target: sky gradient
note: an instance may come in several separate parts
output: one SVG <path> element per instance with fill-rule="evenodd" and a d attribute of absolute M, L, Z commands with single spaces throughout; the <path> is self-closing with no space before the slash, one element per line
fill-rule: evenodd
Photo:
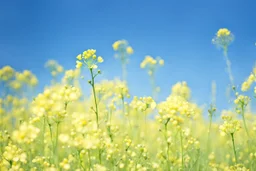
<path fill-rule="evenodd" d="M 29 0 L 25 1 L 0 1 L 0 66 L 9 65 L 13 67 L 18 71 L 29 69 L 37 75 L 40 81 L 39 89 L 50 82 L 50 74 L 44 69 L 44 63 L 49 59 L 55 59 L 67 69 L 75 68 L 75 57 L 86 49 L 93 48 L 97 50 L 97 54 L 102 56 L 105 61 L 99 67 L 103 73 L 99 79 L 111 79 L 121 76 L 121 62 L 115 59 L 112 47 L 113 42 L 120 39 L 126 39 L 134 49 L 135 53 L 131 56 L 128 68 L 128 82 L 132 95 L 143 96 L 150 95 L 150 87 L 147 74 L 139 66 L 145 55 L 160 56 L 165 60 L 165 66 L 157 71 L 157 85 L 162 88 L 158 99 L 163 100 L 170 94 L 171 86 L 179 81 L 186 81 L 192 90 L 192 100 L 201 105 L 210 103 L 211 89 L 211 83 L 214 79 L 217 84 L 217 107 L 221 109 L 227 108 L 226 88 L 229 83 L 228 76 L 225 70 L 226 65 L 223 56 L 222 51 L 218 49 L 210 42 L 219 28 L 227 27 L 235 36 L 235 40 L 229 48 L 229 57 L 232 63 L 232 69 L 236 84 L 240 85 L 252 70 L 256 60 L 256 26 L 255 22 L 256 14 L 256 2 L 240 0 L 234 1 L 229 0 L 199 1 L 170 0 L 166 1 L 147 1 L 133 0 L 129 1 L 77 0 L 70 1 L 66 0 L 46 0 L 42 1 Z"/>

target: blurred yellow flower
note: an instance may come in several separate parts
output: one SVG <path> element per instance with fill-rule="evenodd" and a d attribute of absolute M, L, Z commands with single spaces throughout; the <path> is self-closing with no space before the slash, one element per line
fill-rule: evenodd
<path fill-rule="evenodd" d="M 126 51 L 127 51 L 128 54 L 133 54 L 133 50 L 131 46 L 127 47 Z"/>
<path fill-rule="evenodd" d="M 223 28 L 219 29 L 217 33 L 217 37 L 229 36 L 230 35 L 230 31 L 226 28 Z"/>
<path fill-rule="evenodd" d="M 100 55 L 97 60 L 100 64 L 101 63 L 104 61 L 102 57 Z"/>

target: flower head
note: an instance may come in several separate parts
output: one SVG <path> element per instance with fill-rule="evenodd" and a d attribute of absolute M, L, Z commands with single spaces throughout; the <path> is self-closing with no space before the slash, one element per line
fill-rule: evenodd
<path fill-rule="evenodd" d="M 223 28 L 219 29 L 217 33 L 216 32 L 216 36 L 212 39 L 213 44 L 214 44 L 224 49 L 225 49 L 232 43 L 234 39 L 234 35 L 226 28 Z"/>
<path fill-rule="evenodd" d="M 223 136 L 225 132 L 225 134 L 233 134 L 241 129 L 241 125 L 239 121 L 237 120 L 232 120 L 234 119 L 230 116 L 222 116 L 222 118 L 224 121 L 224 122 L 219 128 Z"/>
<path fill-rule="evenodd" d="M 76 57 L 77 59 L 76 64 L 76 68 L 81 68 L 83 65 L 88 67 L 89 69 L 93 69 L 97 68 L 97 63 L 102 63 L 104 61 L 102 57 L 100 56 L 97 57 L 96 54 L 96 50 L 92 49 L 89 49 L 85 51 L 81 54 L 80 54 Z"/>
<path fill-rule="evenodd" d="M 164 60 L 159 57 L 158 57 L 155 59 L 152 57 L 148 55 L 149 56 L 146 56 L 144 60 L 141 62 L 140 66 L 143 70 L 145 68 L 148 72 L 148 73 L 150 76 L 153 75 L 156 70 L 159 66 L 163 66 L 164 64 Z"/>

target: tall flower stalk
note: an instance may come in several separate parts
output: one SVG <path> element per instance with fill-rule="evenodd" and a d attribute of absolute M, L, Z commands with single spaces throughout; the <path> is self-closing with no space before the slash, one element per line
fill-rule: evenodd
<path fill-rule="evenodd" d="M 219 128 L 222 134 L 225 135 L 225 134 L 229 136 L 231 136 L 233 151 L 235 159 L 235 160 L 236 165 L 238 161 L 237 154 L 235 144 L 235 140 L 234 136 L 236 132 L 240 130 L 241 128 L 240 122 L 237 120 L 232 120 L 234 119 L 230 116 L 222 116 L 222 118 L 224 121 L 224 122 Z"/>
<path fill-rule="evenodd" d="M 232 87 L 234 86 L 234 78 L 232 72 L 231 65 L 231 61 L 229 60 L 228 53 L 228 47 L 234 40 L 234 35 L 226 28 L 222 28 L 220 29 L 219 29 L 215 36 L 212 40 L 213 44 L 214 44 L 218 47 L 219 47 L 223 50 L 224 58 L 226 62 L 227 70 L 230 82 Z"/>
<path fill-rule="evenodd" d="M 129 56 L 133 54 L 133 49 L 126 40 L 119 40 L 115 42 L 114 42 L 112 46 L 114 50 L 115 51 L 116 51 L 115 57 L 121 60 L 122 70 L 122 80 L 125 81 L 127 76 L 127 65 L 129 61 Z"/>
<path fill-rule="evenodd" d="M 158 91 L 156 86 L 155 73 L 158 67 L 163 66 L 164 64 L 164 60 L 159 57 L 158 56 L 155 60 L 154 58 L 150 56 L 146 56 L 144 60 L 141 62 L 140 66 L 141 68 L 146 70 L 150 78 L 151 88 L 152 86 L 152 96 L 155 100 L 157 97 L 157 91 Z"/>
<path fill-rule="evenodd" d="M 81 68 L 82 66 L 86 66 L 86 68 L 88 68 L 90 72 L 91 78 L 92 79 L 88 81 L 92 88 L 94 101 L 95 108 L 94 109 L 92 108 L 95 113 L 96 119 L 97 128 L 99 128 L 99 116 L 98 105 L 96 93 L 95 88 L 95 79 L 97 75 L 101 74 L 101 72 L 99 69 L 98 71 L 95 75 L 94 70 L 95 69 L 99 66 L 97 66 L 98 63 L 102 63 L 104 61 L 102 57 L 100 56 L 97 57 L 96 54 L 96 50 L 92 49 L 89 49 L 83 52 L 83 53 L 78 55 L 77 58 L 76 64 L 76 68 Z"/>

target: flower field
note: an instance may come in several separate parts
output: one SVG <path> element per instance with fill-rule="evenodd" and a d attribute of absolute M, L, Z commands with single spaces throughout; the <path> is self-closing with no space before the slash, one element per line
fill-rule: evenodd
<path fill-rule="evenodd" d="M 128 84 L 126 80 L 128 60 L 132 60 L 133 48 L 126 40 L 120 40 L 113 43 L 112 48 L 116 58 L 122 67 L 122 79 L 97 81 L 101 75 L 101 67 L 104 63 L 104 53 L 99 55 L 95 49 L 87 49 L 83 52 L 78 52 L 73 70 L 65 70 L 57 61 L 49 60 L 44 66 L 52 76 L 52 84 L 45 87 L 43 91 L 37 94 L 33 94 L 40 80 L 30 70 L 18 71 L 8 65 L 0 69 L 0 155 L 0 171 L 34 171 L 38 170 L 53 171 L 117 171 L 121 170 L 144 171 L 237 171 L 256 171 L 256 118 L 250 108 L 253 104 L 251 100 L 256 97 L 256 66 L 238 87 L 234 83 L 234 78 L 228 53 L 228 47 L 234 40 L 234 36 L 230 30 L 223 28 L 218 30 L 211 42 L 222 50 L 226 64 L 227 74 L 232 92 L 231 99 L 234 110 L 219 111 L 215 103 L 216 84 L 212 84 L 212 103 L 205 110 L 191 100 L 191 90 L 185 80 L 174 85 L 170 85 L 171 91 L 166 93 L 166 100 L 158 102 L 157 97 L 160 89 L 156 83 L 157 70 L 164 66 L 164 59 L 159 57 L 145 56 L 139 67 L 147 73 L 152 92 L 150 96 L 139 97 L 130 94 Z M 82 85 L 88 84 L 90 95 L 85 95 Z M 244 93 L 254 88 L 253 94 L 249 95 Z M 84 74 L 89 75 L 89 80 L 82 79 Z"/>

